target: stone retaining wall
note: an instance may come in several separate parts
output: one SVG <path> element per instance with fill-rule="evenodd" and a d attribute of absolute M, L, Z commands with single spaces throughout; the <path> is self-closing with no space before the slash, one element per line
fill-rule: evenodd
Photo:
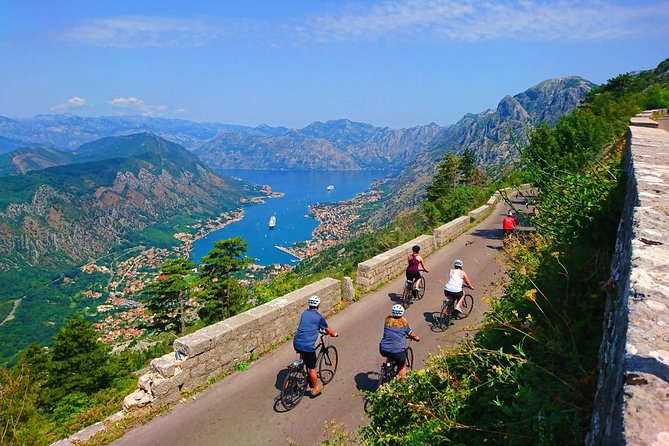
<path fill-rule="evenodd" d="M 625 158 L 628 180 L 625 206 L 619 227 L 610 283 L 613 288 L 608 295 L 604 324 L 604 333 L 599 355 L 600 360 L 591 429 L 586 439 L 587 445 L 652 445 L 669 444 L 669 230 L 669 131 L 647 127 L 644 120 L 641 126 L 630 126 Z M 632 118 L 632 124 L 640 121 Z"/>
<path fill-rule="evenodd" d="M 433 236 L 423 235 L 398 247 L 392 249 L 364 262 L 358 264 L 356 279 L 356 286 L 360 292 L 367 292 L 395 277 L 406 269 L 406 259 L 413 245 L 421 246 L 421 255 L 426 258 L 436 249 L 446 244 L 459 235 L 474 221 L 478 220 L 485 216 L 495 207 L 501 196 L 500 192 L 495 192 L 486 204 L 469 213 L 465 216 L 460 217 L 433 230 Z M 516 189 L 510 188 L 504 191 L 509 192 Z"/>
<path fill-rule="evenodd" d="M 460 217 L 433 230 L 433 232 L 436 244 L 440 247 L 446 244 L 463 232 L 468 227 L 471 222 L 471 218 L 468 215 Z"/>
<path fill-rule="evenodd" d="M 341 300 L 341 282 L 331 278 L 325 278 L 315 283 L 220 322 L 209 326 L 178 339 L 174 343 L 175 351 L 153 360 L 147 373 L 140 377 L 137 390 L 124 399 L 124 409 L 151 404 L 153 408 L 179 400 L 182 392 L 187 392 L 207 384 L 209 379 L 233 368 L 239 361 L 248 360 L 251 353 L 260 354 L 269 350 L 287 337 L 293 335 L 298 325 L 301 312 L 305 309 L 308 296 L 315 294 L 321 298 L 321 312 L 328 315 Z"/>
<path fill-rule="evenodd" d="M 435 237 L 428 235 L 422 235 L 417 238 L 376 256 L 368 260 L 358 264 L 356 280 L 356 285 L 359 291 L 366 292 L 383 283 L 393 278 L 406 269 L 407 256 L 411 250 L 412 246 L 417 245 L 421 247 L 420 255 L 426 257 L 436 250 Z"/>

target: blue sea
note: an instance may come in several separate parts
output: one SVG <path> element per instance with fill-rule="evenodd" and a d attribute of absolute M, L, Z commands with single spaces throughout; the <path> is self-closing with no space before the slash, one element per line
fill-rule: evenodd
<path fill-rule="evenodd" d="M 196 241 L 191 252 L 191 259 L 197 262 L 212 249 L 215 241 L 240 236 L 248 242 L 247 255 L 256 259 L 255 263 L 262 265 L 281 264 L 295 264 L 298 259 L 274 247 L 278 245 L 288 247 L 297 242 L 311 239 L 311 232 L 319 225 L 316 219 L 310 217 L 309 205 L 320 202 L 333 202 L 347 199 L 369 188 L 373 181 L 387 176 L 387 172 L 371 171 L 329 171 L 325 172 L 299 171 L 219 170 L 218 173 L 224 176 L 238 177 L 253 183 L 269 185 L 273 191 L 285 193 L 284 197 L 267 199 L 264 204 L 249 205 L 244 208 L 245 216 L 241 221 L 235 222 Z M 271 215 L 276 215 L 276 227 L 270 230 L 268 226 Z M 334 190 L 327 191 L 328 185 L 334 185 Z"/>

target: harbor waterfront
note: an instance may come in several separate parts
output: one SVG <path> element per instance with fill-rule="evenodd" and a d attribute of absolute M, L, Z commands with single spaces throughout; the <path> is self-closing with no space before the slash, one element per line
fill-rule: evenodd
<path fill-rule="evenodd" d="M 245 206 L 243 218 L 203 237 L 193 243 L 191 259 L 197 262 L 212 249 L 215 241 L 241 236 L 248 244 L 248 255 L 254 258 L 256 263 L 261 265 L 282 264 L 296 264 L 305 254 L 291 248 L 294 243 L 312 240 L 312 233 L 320 224 L 309 207 L 321 203 L 330 203 L 351 199 L 357 194 L 368 189 L 373 182 L 387 176 L 388 172 L 376 171 L 270 171 L 246 170 L 221 170 L 217 172 L 223 176 L 237 177 L 254 183 L 268 185 L 273 191 L 284 193 L 282 197 L 266 199 L 264 203 Z M 273 215 L 277 224 L 270 230 L 267 223 Z M 317 248 L 317 242 L 310 241 L 310 252 Z"/>

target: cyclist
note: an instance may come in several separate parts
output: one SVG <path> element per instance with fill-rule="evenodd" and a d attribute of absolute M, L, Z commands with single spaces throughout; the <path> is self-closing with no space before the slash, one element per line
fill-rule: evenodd
<path fill-rule="evenodd" d="M 420 337 L 413 332 L 407 320 L 403 317 L 404 309 L 402 305 L 396 304 L 391 307 L 391 314 L 385 319 L 383 336 L 379 346 L 379 350 L 381 355 L 391 361 L 399 371 L 398 374 L 402 379 L 406 374 L 406 362 L 405 339 L 408 337 L 416 341 L 420 341 Z"/>
<path fill-rule="evenodd" d="M 515 230 L 516 228 L 516 222 L 513 216 L 513 211 L 509 210 L 506 217 L 503 220 L 503 237 L 505 241 Z"/>
<path fill-rule="evenodd" d="M 444 295 L 451 298 L 454 303 L 454 318 L 461 312 L 461 308 L 462 300 L 464 295 L 463 290 L 463 283 L 473 290 L 474 289 L 465 271 L 462 269 L 463 265 L 463 261 L 459 259 L 453 262 L 454 268 L 450 270 L 448 280 L 444 288 Z"/>
<path fill-rule="evenodd" d="M 408 257 L 408 265 L 406 269 L 406 276 L 407 280 L 412 280 L 414 283 L 414 287 L 413 292 L 414 296 L 418 291 L 417 288 L 420 280 L 424 280 L 420 273 L 421 267 L 425 272 L 429 272 L 426 267 L 423 259 L 420 254 L 419 256 L 420 246 L 416 245 L 412 247 L 412 253 Z"/>
<path fill-rule="evenodd" d="M 322 391 L 322 387 L 318 386 L 316 367 L 316 361 L 317 361 L 315 344 L 319 334 L 319 330 L 323 330 L 330 336 L 336 337 L 339 335 L 329 327 L 324 317 L 318 311 L 321 302 L 319 296 L 313 295 L 308 298 L 308 304 L 309 308 L 302 313 L 297 331 L 293 341 L 294 348 L 306 364 L 309 374 L 309 379 L 312 390 L 311 395 L 314 397 L 319 395 Z"/>

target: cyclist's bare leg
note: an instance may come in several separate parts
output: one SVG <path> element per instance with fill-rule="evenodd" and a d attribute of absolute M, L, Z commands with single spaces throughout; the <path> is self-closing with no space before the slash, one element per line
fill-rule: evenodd
<path fill-rule="evenodd" d="M 308 369 L 308 372 L 310 384 L 312 389 L 318 389 L 317 372 L 315 368 L 313 369 Z M 304 355 L 300 353 L 300 358 L 305 361 Z"/>
<path fill-rule="evenodd" d="M 317 372 L 315 368 L 313 369 L 308 369 L 309 373 L 309 379 L 311 386 L 312 389 L 318 389 Z"/>
<path fill-rule="evenodd" d="M 406 375 L 407 371 L 406 369 L 407 369 L 406 365 L 403 365 L 401 369 L 398 372 L 398 376 L 403 380 Z"/>
<path fill-rule="evenodd" d="M 464 291 L 461 296 L 455 301 L 454 308 L 456 310 L 459 312 L 462 312 L 461 305 L 464 299 Z"/>

